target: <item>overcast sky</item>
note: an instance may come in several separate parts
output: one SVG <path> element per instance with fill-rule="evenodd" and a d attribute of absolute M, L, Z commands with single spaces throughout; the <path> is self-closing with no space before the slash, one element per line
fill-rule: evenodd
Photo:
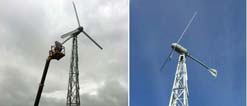
<path fill-rule="evenodd" d="M 0 106 L 31 106 L 33 105 L 36 94 L 50 46 L 53 45 L 55 40 L 62 41 L 60 35 L 75 29 L 78 26 L 76 20 L 72 4 L 72 0 L 14 0 L 10 0 L 6 1 L 0 1 L 0 58 Z M 82 34 L 78 35 L 79 53 L 80 91 L 81 99 L 81 105 L 86 106 L 127 106 L 128 102 L 128 36 L 128 0 L 75 0 L 81 24 L 87 33 L 97 41 L 104 49 L 103 52 L 98 48 L 87 38 Z M 55 60 L 51 61 L 40 103 L 40 106 L 65 106 L 66 100 L 70 57 L 71 53 L 71 41 L 70 41 L 64 45 L 66 48 L 66 56 L 59 61 Z"/>

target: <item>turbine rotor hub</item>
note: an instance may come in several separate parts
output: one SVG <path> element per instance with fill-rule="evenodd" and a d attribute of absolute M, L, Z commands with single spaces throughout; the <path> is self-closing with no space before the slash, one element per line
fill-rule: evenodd
<path fill-rule="evenodd" d="M 78 29 L 81 33 L 84 29 L 81 25 L 79 28 L 78 26 Z"/>

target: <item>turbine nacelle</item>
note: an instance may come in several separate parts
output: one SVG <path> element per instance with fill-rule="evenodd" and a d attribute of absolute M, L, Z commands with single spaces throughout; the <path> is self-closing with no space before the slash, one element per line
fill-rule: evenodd
<path fill-rule="evenodd" d="M 84 28 L 81 26 L 80 26 L 76 29 L 75 29 L 74 33 L 71 33 L 71 35 L 76 36 L 80 34 L 80 33 L 84 31 Z"/>
<path fill-rule="evenodd" d="M 80 26 L 76 29 L 79 29 L 77 30 L 81 32 L 84 31 L 84 28 L 81 26 Z"/>
<path fill-rule="evenodd" d="M 188 53 L 187 49 L 180 45 L 181 44 L 176 43 L 172 43 L 171 46 L 171 48 L 180 54 L 184 54 L 187 55 Z"/>
<path fill-rule="evenodd" d="M 171 46 L 172 49 L 181 55 L 182 54 L 186 55 L 185 56 L 190 58 L 198 63 L 202 66 L 207 69 L 208 73 L 209 71 L 211 75 L 215 77 L 217 77 L 217 70 L 212 68 L 211 68 L 199 60 L 195 58 L 191 55 L 188 53 L 188 50 L 179 44 L 177 43 L 172 43 Z"/>

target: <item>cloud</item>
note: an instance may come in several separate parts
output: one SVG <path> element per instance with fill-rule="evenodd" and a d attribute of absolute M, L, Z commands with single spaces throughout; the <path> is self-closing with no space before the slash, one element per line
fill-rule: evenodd
<path fill-rule="evenodd" d="M 31 97 L 34 95 L 30 92 L 33 92 L 35 87 L 28 85 L 32 83 L 32 80 L 29 80 L 23 72 L 16 67 L 8 66 L 4 67 L 1 67 L 2 70 L 0 71 L 1 77 L 0 87 L 1 95 L 2 95 L 0 98 L 1 102 L 0 104 L 3 106 L 26 106 L 27 104 L 31 105 L 32 101 L 35 99 Z"/>
<path fill-rule="evenodd" d="M 33 104 L 46 59 L 48 55 L 48 51 L 55 40 L 62 41 L 61 37 L 59 36 L 76 28 L 77 24 L 72 6 L 71 1 L 51 0 L 40 1 L 26 0 L 22 1 L 16 0 L 10 0 L 8 1 L 0 1 L 0 47 L 1 51 L 0 70 L 0 92 L 2 95 L 0 98 L 0 106 L 28 106 Z M 102 51 L 97 48 L 91 41 L 82 34 L 78 35 L 79 53 L 79 63 L 81 95 L 81 102 L 90 106 L 95 106 L 98 104 L 117 106 L 127 106 L 128 72 L 128 0 L 114 0 L 100 1 L 96 0 L 80 1 L 75 1 L 80 20 L 87 33 L 103 46 L 104 50 Z M 65 44 L 66 50 L 66 56 L 59 61 L 53 60 L 51 61 L 45 84 L 44 91 L 40 102 L 40 106 L 58 106 L 65 105 L 66 100 L 69 66 L 71 50 L 71 40 Z"/>
<path fill-rule="evenodd" d="M 97 105 L 106 106 L 127 106 L 128 104 L 128 98 L 126 95 L 128 92 L 125 86 L 120 84 L 120 82 L 111 80 L 113 81 L 106 81 L 98 86 L 99 85 L 95 85 L 98 87 L 91 87 L 93 86 L 86 87 L 86 92 L 83 92 L 85 89 L 81 90 L 80 95 L 81 95 L 80 97 L 81 105 L 92 106 L 99 106 Z M 64 93 L 67 91 L 57 91 L 55 92 L 49 93 L 45 93 L 44 96 L 45 97 L 47 101 L 44 101 L 44 104 L 48 104 L 49 100 L 53 100 L 53 101 L 57 102 L 57 105 L 62 102 L 66 100 L 65 98 L 61 98 L 58 96 L 55 95 L 63 95 L 63 97 L 65 97 Z"/>
<path fill-rule="evenodd" d="M 126 88 L 118 82 L 116 81 L 108 81 L 110 82 L 106 82 L 96 93 L 92 94 L 84 94 L 81 96 L 82 102 L 83 105 L 90 106 L 95 106 L 99 105 L 104 106 L 127 106 L 128 104 L 128 98 L 125 96 L 127 93 L 128 92 Z"/>

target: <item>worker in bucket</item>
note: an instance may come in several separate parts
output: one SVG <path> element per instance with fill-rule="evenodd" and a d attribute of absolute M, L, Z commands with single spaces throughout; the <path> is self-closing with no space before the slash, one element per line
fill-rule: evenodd
<path fill-rule="evenodd" d="M 55 41 L 55 49 L 54 47 L 55 53 L 57 51 L 61 52 L 63 47 L 62 45 L 63 44 L 57 41 Z"/>

